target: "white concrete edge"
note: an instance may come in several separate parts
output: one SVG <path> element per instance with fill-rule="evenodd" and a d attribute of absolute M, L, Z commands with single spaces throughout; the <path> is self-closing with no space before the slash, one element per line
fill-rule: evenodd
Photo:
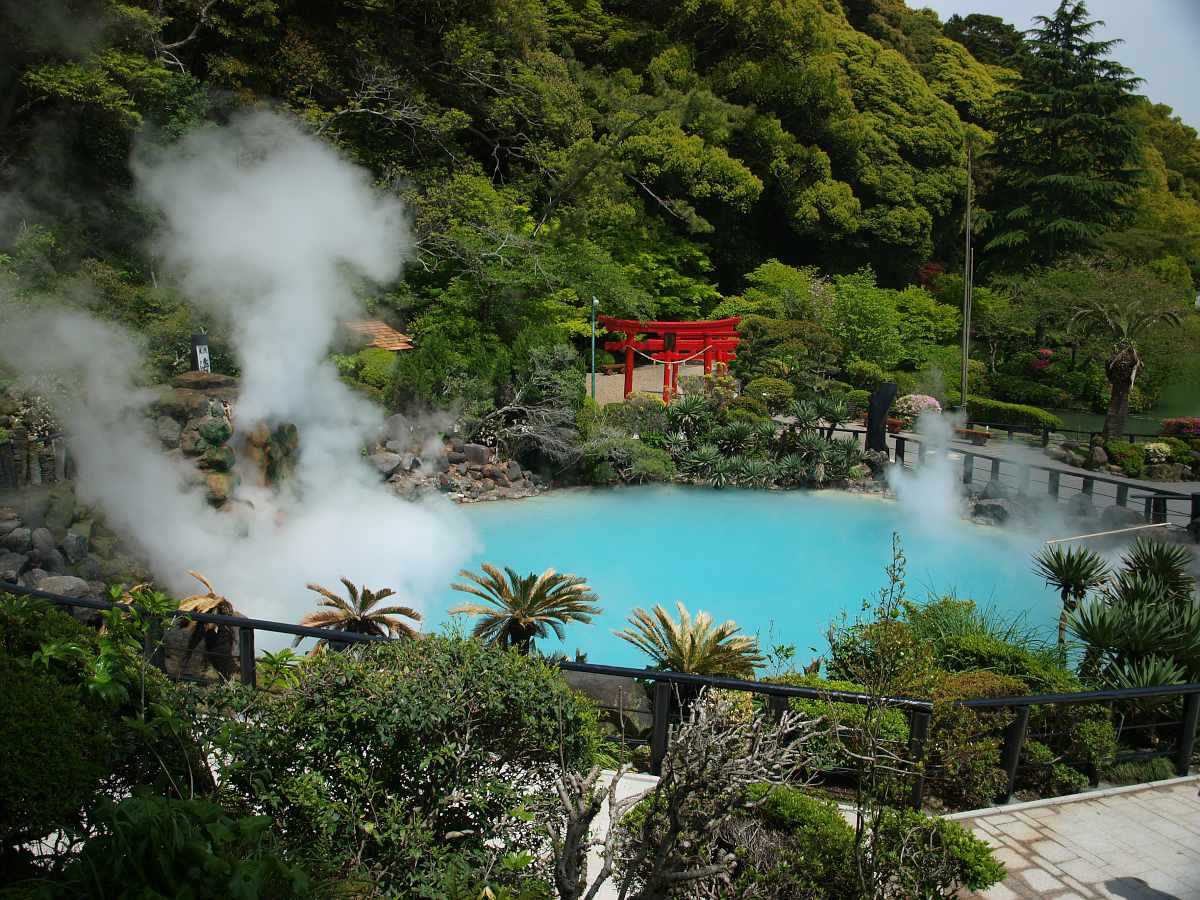
<path fill-rule="evenodd" d="M 1186 783 L 1200 783 L 1200 775 L 1189 775 L 1164 780 L 1106 788 L 1074 794 L 997 806 L 948 814 L 941 818 L 949 820 L 967 819 L 990 815 L 1017 812 L 1029 809 L 1060 805 L 1081 800 L 1098 799 L 1146 789 L 1164 787 Z"/>

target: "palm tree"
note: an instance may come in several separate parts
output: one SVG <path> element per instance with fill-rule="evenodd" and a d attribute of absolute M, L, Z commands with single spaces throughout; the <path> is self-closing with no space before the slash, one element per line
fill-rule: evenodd
<path fill-rule="evenodd" d="M 1125 296 L 1126 291 L 1118 291 L 1112 296 L 1090 297 L 1083 301 L 1070 320 L 1069 327 L 1111 342 L 1111 352 L 1105 364 L 1106 375 L 1111 387 L 1111 395 L 1103 429 L 1105 437 L 1123 434 L 1128 411 L 1130 394 L 1143 363 L 1138 344 L 1150 329 L 1159 324 L 1178 326 L 1182 323 L 1182 316 L 1176 310 L 1147 306 L 1141 296 Z"/>
<path fill-rule="evenodd" d="M 206 657 L 218 674 L 227 679 L 232 678 L 234 673 L 233 652 L 235 635 L 234 628 L 228 625 L 208 622 L 203 623 L 190 620 L 186 626 L 190 631 L 183 663 L 185 669 L 196 648 L 203 642 Z M 206 589 L 206 593 L 192 595 L 181 600 L 178 606 L 178 611 L 230 616 L 240 615 L 230 600 L 216 593 L 209 580 L 199 573 L 189 570 L 188 574 L 200 582 Z M 136 594 L 137 588 L 131 590 L 130 595 Z"/>
<path fill-rule="evenodd" d="M 407 618 L 420 623 L 421 613 L 407 606 L 392 606 L 377 608 L 379 602 L 395 594 L 389 588 L 373 591 L 364 586 L 360 588 L 344 577 L 339 579 L 346 588 L 347 598 L 341 597 L 321 585 L 310 583 L 306 587 L 324 597 L 317 605 L 329 608 L 315 611 L 304 616 L 300 621 L 301 626 L 361 634 L 398 637 L 415 637 L 418 631 L 400 619 Z M 313 650 L 322 650 L 329 642 L 322 638 Z M 298 636 L 293 644 L 299 644 L 305 637 Z"/>
<path fill-rule="evenodd" d="M 1086 547 L 1066 548 L 1056 545 L 1044 549 L 1034 556 L 1034 572 L 1044 578 L 1047 585 L 1059 589 L 1062 607 L 1058 627 L 1058 646 L 1061 652 L 1065 652 L 1067 627 L 1070 615 L 1085 597 L 1088 591 L 1103 584 L 1109 576 L 1108 566 L 1100 556 Z"/>
<path fill-rule="evenodd" d="M 739 635 L 740 627 L 731 620 L 716 626 L 708 612 L 699 612 L 694 621 L 681 601 L 677 606 L 679 618 L 674 620 L 662 606 L 656 605 L 651 614 L 640 608 L 634 609 L 629 618 L 631 629 L 614 632 L 617 636 L 633 644 L 653 659 L 656 669 L 714 676 L 752 678 L 755 670 L 765 664 L 766 660 L 759 652 L 757 638 Z"/>
<path fill-rule="evenodd" d="M 540 574 L 519 575 L 511 568 L 505 567 L 507 578 L 495 566 L 484 564 L 482 574 L 463 569 L 459 576 L 469 580 L 472 584 L 454 583 L 452 589 L 477 596 L 486 603 L 465 603 L 450 610 L 451 614 L 466 614 L 480 618 L 473 630 L 474 636 L 503 647 L 514 647 L 523 654 L 528 654 L 535 638 L 545 638 L 551 629 L 561 641 L 565 636 L 564 625 L 571 622 L 588 623 L 602 611 L 595 603 L 597 598 L 583 578 L 549 569 Z"/>

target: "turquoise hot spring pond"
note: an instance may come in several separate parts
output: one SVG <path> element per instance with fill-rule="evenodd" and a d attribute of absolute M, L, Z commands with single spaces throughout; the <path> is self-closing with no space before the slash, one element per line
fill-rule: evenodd
<path fill-rule="evenodd" d="M 927 526 L 913 510 L 895 501 L 836 492 L 778 492 L 667 487 L 561 491 L 517 502 L 482 503 L 465 508 L 482 548 L 468 564 L 476 569 L 485 561 L 523 573 L 551 568 L 587 577 L 604 612 L 589 625 L 570 624 L 563 642 L 551 638 L 538 644 L 544 652 L 586 653 L 588 662 L 643 667 L 648 660 L 634 647 L 614 635 L 633 608 L 661 603 L 673 611 L 677 599 L 693 611 L 706 610 L 719 620 L 731 618 L 766 644 L 794 644 L 801 664 L 824 651 L 826 628 L 845 611 L 853 618 L 884 583 L 893 532 L 899 533 L 907 559 L 908 596 L 917 600 L 950 592 L 1024 621 L 1052 639 L 1059 607 L 1058 596 L 1031 572 L 1030 555 L 1045 538 L 957 521 Z M 448 590 L 428 608 L 427 624 L 446 623 L 450 607 L 471 597 Z"/>

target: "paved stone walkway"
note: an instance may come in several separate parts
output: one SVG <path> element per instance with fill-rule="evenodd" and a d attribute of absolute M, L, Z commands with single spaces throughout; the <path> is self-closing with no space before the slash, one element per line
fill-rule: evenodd
<path fill-rule="evenodd" d="M 1130 900 L 1200 900 L 1200 776 L 1192 777 L 1041 804 L 1022 804 L 962 817 L 958 820 L 995 848 L 997 857 L 1007 866 L 1009 875 L 1005 882 L 984 893 L 965 896 L 989 900 L 1012 900 L 1016 898 L 1047 898 L 1051 900 L 1079 900 L 1083 898 L 1126 898 Z"/>

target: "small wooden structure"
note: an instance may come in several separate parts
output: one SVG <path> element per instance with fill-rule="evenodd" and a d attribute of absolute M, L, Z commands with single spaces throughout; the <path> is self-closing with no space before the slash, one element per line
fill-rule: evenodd
<path fill-rule="evenodd" d="M 342 322 L 342 326 L 347 332 L 364 340 L 366 346 L 376 347 L 391 351 L 413 350 L 412 338 L 396 330 L 380 320 L 355 320 Z"/>

